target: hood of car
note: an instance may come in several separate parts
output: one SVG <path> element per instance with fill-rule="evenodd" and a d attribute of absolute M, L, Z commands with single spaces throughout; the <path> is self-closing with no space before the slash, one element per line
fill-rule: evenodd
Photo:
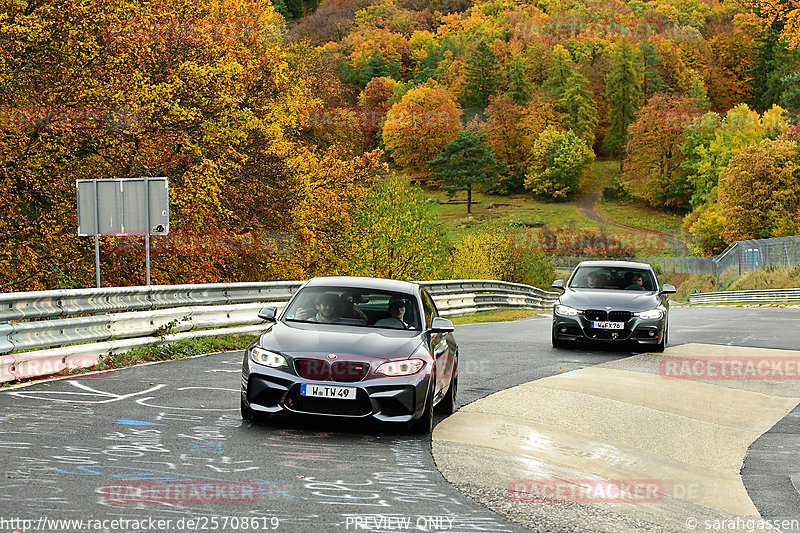
<path fill-rule="evenodd" d="M 324 356 L 332 354 L 348 359 L 354 356 L 361 358 L 382 359 L 405 357 L 412 355 L 422 342 L 422 332 L 400 330 L 376 329 L 353 326 L 329 325 L 298 323 L 286 323 L 278 321 L 261 336 L 259 343 L 262 348 L 291 356 Z"/>
<path fill-rule="evenodd" d="M 618 290 L 576 289 L 567 288 L 559 299 L 560 303 L 580 310 L 591 309 L 604 309 L 608 307 L 618 310 L 624 310 L 636 312 L 655 308 L 661 301 L 657 292 L 649 291 Z"/>

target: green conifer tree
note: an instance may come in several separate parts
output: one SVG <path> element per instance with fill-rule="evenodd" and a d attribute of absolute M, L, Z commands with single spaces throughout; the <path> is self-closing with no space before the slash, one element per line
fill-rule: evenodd
<path fill-rule="evenodd" d="M 606 152 L 616 156 L 620 156 L 626 144 L 628 127 L 635 119 L 638 111 L 642 104 L 642 73 L 637 61 L 635 48 L 630 43 L 623 41 L 613 47 L 610 58 L 610 66 L 606 81 L 606 98 L 608 102 L 608 132 L 605 142 Z"/>
<path fill-rule="evenodd" d="M 710 102 L 708 98 L 705 85 L 699 76 L 694 76 L 688 94 L 689 97 L 695 99 L 703 109 L 710 109 Z"/>
<path fill-rule="evenodd" d="M 768 108 L 780 101 L 781 96 L 787 88 L 782 81 L 787 75 L 791 74 L 800 52 L 788 48 L 787 44 L 780 35 L 783 25 L 781 24 L 772 28 L 765 29 L 756 39 L 756 53 L 752 60 L 753 66 L 750 71 L 750 78 L 749 82 L 755 93 L 749 103 L 753 108 Z"/>
<path fill-rule="evenodd" d="M 521 55 L 517 54 L 512 57 L 506 74 L 506 78 L 508 85 L 508 94 L 516 104 L 523 105 L 529 100 L 532 85 L 527 78 L 527 68 Z"/>
<path fill-rule="evenodd" d="M 542 86 L 544 90 L 557 99 L 560 99 L 567 86 L 567 81 L 574 72 L 575 68 L 572 63 L 572 59 L 568 50 L 561 45 L 556 45 L 553 49 L 550 64 L 547 70 L 545 79 Z"/>
<path fill-rule="evenodd" d="M 590 147 L 593 145 L 598 119 L 598 115 L 592 93 L 589 88 L 589 81 L 576 69 L 569 77 L 562 95 L 558 102 L 558 108 L 565 116 L 564 127 L 571 130 Z"/>
<path fill-rule="evenodd" d="M 654 94 L 669 92 L 673 92 L 672 88 L 664 82 L 662 77 L 658 68 L 661 62 L 654 45 L 649 41 L 643 41 L 639 47 L 642 59 L 643 80 L 642 89 L 645 99 Z"/>
<path fill-rule="evenodd" d="M 482 40 L 478 44 L 474 52 L 470 55 L 466 69 L 466 83 L 463 95 L 463 102 L 465 106 L 483 108 L 487 106 L 490 98 L 497 93 L 497 59 L 494 53 L 486 42 Z"/>
<path fill-rule="evenodd" d="M 461 190 L 467 190 L 467 210 L 471 215 L 472 191 L 475 185 L 490 185 L 498 179 L 498 170 L 502 168 L 495 160 L 489 148 L 485 143 L 486 135 L 483 131 L 477 132 L 461 131 L 458 136 L 447 144 L 444 150 L 428 163 L 431 170 L 431 177 L 444 180 L 443 189 L 452 194 Z"/>
<path fill-rule="evenodd" d="M 366 64 L 361 76 L 361 83 L 362 87 L 366 87 L 370 80 L 375 77 L 382 77 L 387 76 L 387 65 L 380 53 L 374 49 Z"/>

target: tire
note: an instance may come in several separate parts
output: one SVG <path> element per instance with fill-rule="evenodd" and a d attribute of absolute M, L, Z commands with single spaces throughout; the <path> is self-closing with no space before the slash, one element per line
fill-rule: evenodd
<path fill-rule="evenodd" d="M 421 434 L 428 435 L 432 433 L 434 419 L 432 391 L 430 387 L 429 389 L 426 398 L 425 408 L 420 419 L 412 421 L 409 425 L 409 432 L 415 434 Z"/>
<path fill-rule="evenodd" d="M 551 332 L 551 342 L 553 347 L 556 348 L 567 348 L 569 345 L 567 341 L 560 340 L 556 338 L 554 329 Z"/>
<path fill-rule="evenodd" d="M 247 406 L 243 398 L 240 398 L 240 407 L 241 415 L 242 419 L 248 421 L 256 423 L 264 423 L 268 422 L 269 415 L 256 412 Z"/>
<path fill-rule="evenodd" d="M 253 421 L 255 417 L 255 414 L 252 409 L 247 406 L 243 398 L 240 398 L 240 409 L 242 420 Z"/>
<path fill-rule="evenodd" d="M 661 342 L 653 346 L 653 351 L 659 353 L 664 352 L 666 346 L 668 342 L 668 324 L 665 324 L 664 330 L 662 336 Z"/>
<path fill-rule="evenodd" d="M 456 410 L 458 376 L 457 373 L 457 365 L 448 391 L 437 408 L 439 408 L 441 413 L 447 416 L 452 415 Z"/>

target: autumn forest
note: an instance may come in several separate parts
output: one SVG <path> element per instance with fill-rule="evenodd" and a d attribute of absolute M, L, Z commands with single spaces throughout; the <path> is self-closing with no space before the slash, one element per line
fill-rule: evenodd
<path fill-rule="evenodd" d="M 619 170 L 605 196 L 633 198 L 653 208 L 682 216 L 684 237 L 694 254 L 713 256 L 735 240 L 800 234 L 800 4 L 793 0 L 610 0 L 182 0 L 149 2 L 126 0 L 3 0 L 0 26 L 0 292 L 85 287 L 94 285 L 94 240 L 77 235 L 75 181 L 167 175 L 170 181 L 170 236 L 153 238 L 153 284 L 305 279 L 315 275 L 369 275 L 402 279 L 489 278 L 543 285 L 553 273 L 544 248 L 515 246 L 511 228 L 498 227 L 452 240 L 434 220 L 424 190 L 526 196 L 553 203 L 573 201 L 595 160 L 617 161 Z M 101 280 L 106 287 L 143 284 L 143 236 L 101 238 Z"/>

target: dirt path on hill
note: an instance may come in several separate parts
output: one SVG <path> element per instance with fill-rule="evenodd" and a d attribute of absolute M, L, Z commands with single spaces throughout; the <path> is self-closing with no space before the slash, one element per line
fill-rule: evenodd
<path fill-rule="evenodd" d="M 597 191 L 587 195 L 583 196 L 578 199 L 577 206 L 581 214 L 587 218 L 603 225 L 607 225 L 640 233 L 647 234 L 657 235 L 675 248 L 677 255 L 684 256 L 689 254 L 688 248 L 684 242 L 676 238 L 661 233 L 638 229 L 616 223 L 607 219 L 597 212 L 595 205 L 601 195 L 601 191 Z"/>

